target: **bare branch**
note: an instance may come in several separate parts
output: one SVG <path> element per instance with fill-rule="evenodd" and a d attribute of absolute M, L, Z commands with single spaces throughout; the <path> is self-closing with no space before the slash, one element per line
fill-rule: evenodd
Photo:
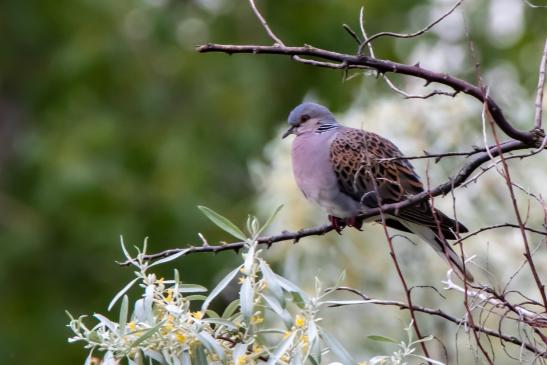
<path fill-rule="evenodd" d="M 386 36 L 398 38 L 411 38 L 419 36 L 425 33 L 444 19 L 452 13 L 453 13 L 456 8 L 460 6 L 463 1 L 464 0 L 460 0 L 455 3 L 455 5 L 440 17 L 428 25 L 424 28 L 416 32 L 408 34 L 402 33 L 386 32 L 382 32 L 375 34 L 369 38 L 366 38 L 361 44 L 358 50 L 358 54 L 362 54 L 363 48 L 372 41 L 383 36 Z"/>
<path fill-rule="evenodd" d="M 230 54 L 240 53 L 261 54 L 278 54 L 290 56 L 296 55 L 317 57 L 322 60 L 338 62 L 332 65 L 321 64 L 321 66 L 339 69 L 366 68 L 375 70 L 381 73 L 391 72 L 420 78 L 430 83 L 438 83 L 451 87 L 453 90 L 467 94 L 487 104 L 489 112 L 498 126 L 509 136 L 531 146 L 537 146 L 540 142 L 536 133 L 529 131 L 521 131 L 514 128 L 506 119 L 501 109 L 491 97 L 485 97 L 481 88 L 459 78 L 444 73 L 440 73 L 425 69 L 418 65 L 403 64 L 387 60 L 378 59 L 365 56 L 344 54 L 314 47 L 308 45 L 301 47 L 275 46 L 239 45 L 207 44 L 197 47 L 197 51 L 202 53 L 219 52 Z"/>
<path fill-rule="evenodd" d="M 547 63 L 547 38 L 545 44 L 540 63 L 539 73 L 538 80 L 536 96 L 535 107 L 535 128 L 541 128 L 542 121 L 543 99 L 543 94 L 545 86 L 545 78 Z"/>

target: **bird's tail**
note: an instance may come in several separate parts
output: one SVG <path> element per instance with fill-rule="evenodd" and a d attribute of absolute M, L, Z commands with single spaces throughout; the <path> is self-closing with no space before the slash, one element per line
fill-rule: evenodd
<path fill-rule="evenodd" d="M 461 257 L 457 254 L 446 240 L 440 237 L 435 232 L 432 228 L 406 221 L 400 223 L 402 223 L 413 233 L 419 236 L 431 246 L 441 257 L 447 261 L 451 268 L 452 268 L 458 273 L 461 278 L 465 277 L 467 281 L 471 282 L 475 281 L 469 270 L 464 270 L 464 266 Z"/>

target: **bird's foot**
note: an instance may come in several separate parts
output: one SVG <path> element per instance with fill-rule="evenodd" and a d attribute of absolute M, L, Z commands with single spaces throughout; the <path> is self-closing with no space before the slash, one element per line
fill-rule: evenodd
<path fill-rule="evenodd" d="M 328 217 L 329 221 L 332 225 L 336 232 L 341 235 L 341 233 L 343 229 L 347 225 L 346 220 L 341 218 L 330 215 Z"/>
<path fill-rule="evenodd" d="M 351 227 L 353 227 L 360 231 L 362 231 L 362 227 L 364 219 L 360 217 L 356 216 L 355 217 L 351 217 L 346 219 L 346 224 Z"/>

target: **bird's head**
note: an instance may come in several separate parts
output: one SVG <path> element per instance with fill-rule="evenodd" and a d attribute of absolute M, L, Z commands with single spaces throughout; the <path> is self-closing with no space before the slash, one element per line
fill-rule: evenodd
<path fill-rule="evenodd" d="M 283 134 L 282 138 L 284 138 L 291 134 L 299 135 L 307 132 L 311 132 L 316 130 L 322 126 L 331 125 L 336 125 L 337 123 L 331 112 L 325 107 L 319 104 L 308 102 L 299 105 L 290 112 L 288 119 L 289 129 Z"/>

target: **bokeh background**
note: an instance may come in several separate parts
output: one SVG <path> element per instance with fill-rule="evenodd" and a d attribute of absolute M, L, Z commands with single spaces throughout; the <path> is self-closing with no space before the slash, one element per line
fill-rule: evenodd
<path fill-rule="evenodd" d="M 86 354 L 80 346 L 67 344 L 66 309 L 75 314 L 103 312 L 111 297 L 133 276 L 130 269 L 119 267 L 114 261 L 120 258 L 119 235 L 132 245 L 140 245 L 147 236 L 151 252 L 198 242 L 197 233 L 202 232 L 212 243 L 226 238 L 195 209 L 198 204 L 206 205 L 240 223 L 253 211 L 263 218 L 279 204 L 287 204 L 273 229 L 294 229 L 324 220 L 325 216 L 308 209 L 291 181 L 287 141 L 277 141 L 289 110 L 305 98 L 324 102 L 346 123 L 375 130 L 396 141 L 406 153 L 439 152 L 482 144 L 479 104 L 466 98 L 404 101 L 380 80 L 360 73 L 346 80 L 341 72 L 308 67 L 277 56 L 197 54 L 193 47 L 204 42 L 271 44 L 244 0 L 60 0 L 55 2 L 7 0 L 0 7 L 0 297 L 0 362 L 8 364 L 81 364 Z M 475 81 L 476 75 L 466 34 L 467 29 L 483 74 L 510 119 L 523 128 L 531 127 L 537 70 L 546 33 L 547 9 L 534 9 L 521 0 L 471 1 L 428 34 L 415 40 L 380 39 L 375 45 L 377 57 L 416 63 Z M 345 267 L 349 284 L 385 297 L 400 295 L 379 231 L 373 227 L 368 234 L 303 240 L 301 245 L 271 249 L 270 256 L 281 272 L 306 286 L 316 274 L 328 283 Z M 341 27 L 344 22 L 358 30 L 359 1 L 305 0 L 258 1 L 273 28 L 289 45 L 309 44 L 348 53 L 355 52 L 355 43 Z M 366 2 L 367 31 L 415 31 L 453 4 L 441 0 Z M 481 224 L 512 220 L 503 188 L 494 172 L 481 187 L 473 187 L 459 196 L 459 214 L 476 228 Z M 408 322 L 405 314 L 396 312 L 387 320 L 370 308 L 332 314 L 340 333 L 355 331 L 398 337 Z M 175 263 L 186 281 L 210 285 L 237 260 L 231 252 L 218 255 L 194 255 Z M 509 231 L 499 236 L 469 244 L 483 264 L 518 265 L 520 247 Z M 428 248 L 400 243 L 412 276 L 438 286 L 445 269 Z M 532 190 L 547 195 L 546 159 L 540 155 L 524 165 L 515 165 L 515 177 Z M 353 335 L 347 342 L 365 356 L 385 350 L 381 345 Z M 431 169 L 432 182 L 443 181 L 462 161 L 448 160 Z M 444 324 L 430 321 L 425 326 L 431 332 L 451 331 Z M 419 84 L 395 77 L 400 86 L 420 92 Z M 438 304 L 429 292 L 419 298 Z M 450 212 L 451 200 L 438 202 Z M 424 254 L 432 271 L 420 263 Z M 547 266 L 545 249 L 539 261 Z M 356 329 L 355 318 L 361 319 L 362 327 Z M 539 214 L 530 223 L 540 225 Z M 499 276 L 511 274 L 498 268 Z"/>

